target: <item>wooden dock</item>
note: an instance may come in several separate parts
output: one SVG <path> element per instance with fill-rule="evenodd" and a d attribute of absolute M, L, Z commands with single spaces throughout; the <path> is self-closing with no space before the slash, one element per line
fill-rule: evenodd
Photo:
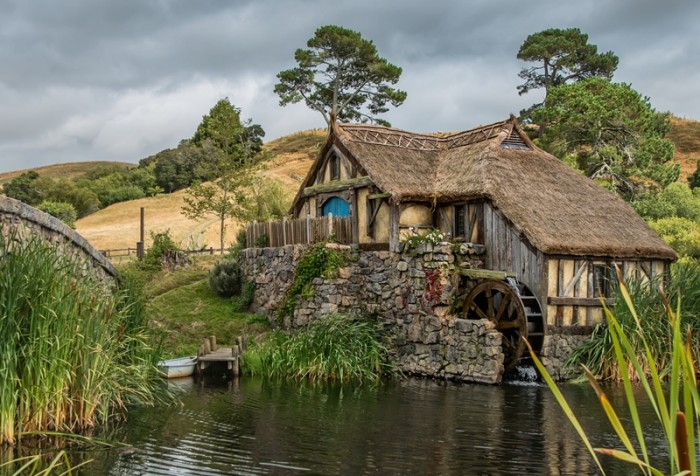
<path fill-rule="evenodd" d="M 211 365 L 217 363 L 226 363 L 228 373 L 234 377 L 238 377 L 240 373 L 240 358 L 245 349 L 245 340 L 239 336 L 236 344 L 232 347 L 226 347 L 218 348 L 215 335 L 205 339 L 199 349 L 197 359 L 196 370 L 199 375 L 207 368 Z"/>

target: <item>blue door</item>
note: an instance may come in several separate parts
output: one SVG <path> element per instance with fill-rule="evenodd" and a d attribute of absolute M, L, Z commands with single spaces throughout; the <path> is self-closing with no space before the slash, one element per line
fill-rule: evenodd
<path fill-rule="evenodd" d="M 348 202 L 339 197 L 332 197 L 323 204 L 322 209 L 322 215 L 325 216 L 332 213 L 334 217 L 348 217 L 350 213 L 349 204 Z"/>

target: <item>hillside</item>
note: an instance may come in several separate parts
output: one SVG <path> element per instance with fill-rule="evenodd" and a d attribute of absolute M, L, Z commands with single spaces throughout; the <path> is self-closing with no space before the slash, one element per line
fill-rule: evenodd
<path fill-rule="evenodd" d="M 147 242 L 151 231 L 158 232 L 170 229 L 173 238 L 185 248 L 218 246 L 218 224 L 214 218 L 199 222 L 187 219 L 180 213 L 185 192 L 181 191 L 173 194 L 118 203 L 80 220 L 76 224 L 77 230 L 99 249 L 133 248 L 139 237 L 139 207 L 145 208 Z M 281 182 L 290 197 L 296 192 L 326 136 L 325 128 L 294 133 L 269 142 L 264 145 L 264 150 L 269 159 L 262 174 Z M 700 121 L 673 117 L 668 137 L 676 146 L 675 160 L 681 164 L 681 180 L 685 181 L 688 175 L 693 173 L 700 158 Z M 110 165 L 131 166 L 132 164 L 109 162 L 82 162 L 67 164 L 60 164 L 32 169 L 53 178 L 73 177 L 83 174 L 95 166 Z M 229 223 L 226 242 L 234 241 L 238 226 L 234 223 Z M 26 171 L 22 170 L 0 174 L 0 184 Z"/>
<path fill-rule="evenodd" d="M 41 175 L 54 179 L 66 178 L 71 179 L 76 178 L 98 167 L 112 167 L 114 166 L 128 168 L 137 165 L 132 163 L 102 161 L 93 161 L 89 162 L 77 162 L 57 164 L 2 173 L 0 173 L 0 185 L 11 180 L 16 177 L 31 170 L 36 172 Z"/>
<path fill-rule="evenodd" d="M 150 240 L 150 232 L 161 232 L 169 230 L 174 240 L 183 248 L 218 247 L 219 241 L 219 222 L 214 216 L 199 222 L 186 218 L 180 211 L 184 203 L 185 189 L 172 194 L 168 194 L 115 204 L 77 221 L 76 230 L 98 249 L 116 249 L 130 247 L 134 248 L 139 238 L 140 208 L 144 207 L 147 248 Z M 275 140 L 265 144 L 264 150 L 271 158 L 262 173 L 266 176 L 280 181 L 291 198 L 298 188 L 325 137 L 325 129 L 298 132 Z M 225 240 L 227 244 L 234 242 L 239 226 L 234 221 L 228 220 Z"/>
<path fill-rule="evenodd" d="M 688 176 L 695 172 L 698 160 L 700 160 L 700 121 L 673 117 L 671 119 L 671 128 L 667 138 L 674 143 L 676 151 L 673 159 L 681 165 L 681 181 L 686 181 Z"/>

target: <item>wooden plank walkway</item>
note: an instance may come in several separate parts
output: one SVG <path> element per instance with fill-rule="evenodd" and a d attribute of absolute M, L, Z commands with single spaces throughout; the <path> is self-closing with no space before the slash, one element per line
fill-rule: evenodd
<path fill-rule="evenodd" d="M 226 363 L 227 369 L 233 377 L 238 377 L 240 373 L 240 357 L 245 349 L 245 341 L 242 336 L 238 336 L 236 345 L 232 347 L 226 347 L 218 348 L 215 335 L 205 338 L 198 352 L 196 367 L 197 373 L 201 375 L 202 371 L 211 365 L 217 363 Z"/>

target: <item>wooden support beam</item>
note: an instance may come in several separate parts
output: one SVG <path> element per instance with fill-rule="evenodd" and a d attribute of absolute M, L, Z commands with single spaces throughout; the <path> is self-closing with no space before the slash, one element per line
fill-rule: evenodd
<path fill-rule="evenodd" d="M 371 200 L 378 199 L 389 198 L 391 197 L 391 193 L 378 193 L 376 194 L 372 194 L 367 197 L 367 198 Z"/>
<path fill-rule="evenodd" d="M 509 277 L 517 278 L 517 274 L 514 272 L 509 272 L 492 270 L 474 269 L 460 269 L 459 272 L 462 276 L 478 279 L 478 278 L 503 280 Z"/>
<path fill-rule="evenodd" d="M 367 176 L 364 176 L 340 181 L 333 181 L 328 183 L 320 184 L 304 188 L 302 196 L 306 197 L 321 193 L 330 193 L 355 188 L 360 188 L 372 185 L 372 180 Z"/>
<path fill-rule="evenodd" d="M 586 298 L 564 297 L 548 297 L 546 302 L 550 305 L 561 306 L 573 306 L 596 307 L 602 307 L 602 303 L 600 298 Z M 605 302 L 607 306 L 611 306 L 614 304 L 614 300 L 610 298 L 606 298 Z"/>

